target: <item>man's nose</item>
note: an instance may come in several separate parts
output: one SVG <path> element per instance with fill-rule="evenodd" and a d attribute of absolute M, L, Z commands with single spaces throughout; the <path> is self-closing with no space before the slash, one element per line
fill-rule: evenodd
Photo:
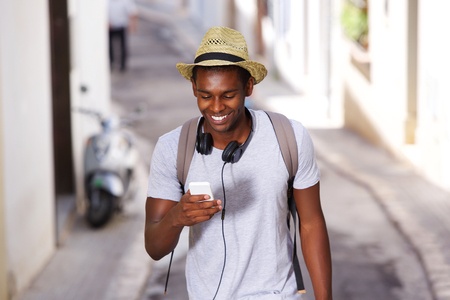
<path fill-rule="evenodd" d="M 212 105 L 212 111 L 214 111 L 214 113 L 219 113 L 224 110 L 224 106 L 221 100 L 219 99 L 221 98 L 216 97 L 213 102 Z"/>

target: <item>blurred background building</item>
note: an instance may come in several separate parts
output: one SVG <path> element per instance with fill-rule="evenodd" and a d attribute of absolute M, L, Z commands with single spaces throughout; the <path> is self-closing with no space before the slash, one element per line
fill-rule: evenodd
<path fill-rule="evenodd" d="M 202 32 L 212 25 L 222 25 L 239 29 L 245 36 L 253 58 L 264 62 L 275 79 L 286 83 L 295 93 L 308 95 L 322 107 L 328 117 L 341 120 L 342 126 L 348 127 L 399 158 L 410 163 L 436 184 L 450 190 L 450 86 L 447 82 L 446 70 L 450 69 L 449 44 L 443 40 L 450 21 L 444 15 L 450 8 L 448 1 L 390 0 L 373 1 L 357 0 L 216 0 L 165 0 L 166 4 L 176 6 L 190 16 Z M 64 226 L 73 210 L 83 211 L 82 150 L 85 139 L 96 127 L 71 111 L 73 107 L 87 107 L 106 112 L 110 110 L 110 75 L 108 62 L 106 0 L 0 0 L 0 299 L 7 299 L 23 290 L 50 258 L 64 235 Z M 136 0 L 137 4 L 149 4 L 163 0 Z"/>
<path fill-rule="evenodd" d="M 341 22 L 347 26 L 345 44 L 344 56 L 339 58 L 343 62 L 340 73 L 342 77 L 344 124 L 403 159 L 412 163 L 417 169 L 434 182 L 448 189 L 450 188 L 450 147 L 450 113 L 449 90 L 445 74 L 450 66 L 450 60 L 446 54 L 450 46 L 442 42 L 443 29 L 449 22 L 444 15 L 450 4 L 444 1 L 421 1 L 417 0 L 401 1 L 359 1 L 353 0 L 344 2 L 345 6 Z"/>

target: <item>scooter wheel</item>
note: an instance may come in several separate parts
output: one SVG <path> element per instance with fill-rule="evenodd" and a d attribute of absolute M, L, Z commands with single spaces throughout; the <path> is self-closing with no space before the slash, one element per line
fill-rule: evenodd
<path fill-rule="evenodd" d="M 107 192 L 103 190 L 99 189 L 93 189 L 89 192 L 88 199 L 88 205 L 86 217 L 87 221 L 91 227 L 97 228 L 102 226 L 106 224 L 114 213 L 114 196 Z"/>

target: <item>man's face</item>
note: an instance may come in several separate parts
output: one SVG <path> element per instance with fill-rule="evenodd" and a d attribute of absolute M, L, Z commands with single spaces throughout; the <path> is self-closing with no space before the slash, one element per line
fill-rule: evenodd
<path fill-rule="evenodd" d="M 250 79 L 245 86 L 238 75 L 238 71 L 234 69 L 226 69 L 214 70 L 203 68 L 197 70 L 196 81 L 192 80 L 193 92 L 197 99 L 199 109 L 205 119 L 205 125 L 209 131 L 214 131 L 222 133 L 230 133 L 245 122 L 245 97 L 251 95 L 253 87 L 253 79 Z"/>

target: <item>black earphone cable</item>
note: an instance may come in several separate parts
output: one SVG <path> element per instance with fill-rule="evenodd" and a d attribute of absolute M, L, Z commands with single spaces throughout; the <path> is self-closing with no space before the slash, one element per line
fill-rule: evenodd
<path fill-rule="evenodd" d="M 222 215 L 221 217 L 222 221 L 224 220 L 225 216 L 226 201 L 226 197 L 224 181 L 224 175 L 223 177 L 224 172 L 224 168 L 227 163 L 228 162 L 224 162 L 221 172 L 221 178 L 223 193 L 224 198 L 223 200 L 222 211 Z M 222 223 L 223 225 L 223 222 Z"/>
<path fill-rule="evenodd" d="M 221 221 L 222 223 L 222 236 L 224 247 L 224 258 L 223 265 L 221 273 L 220 278 L 213 300 L 215 299 L 217 295 L 220 288 L 223 277 L 226 264 L 226 249 L 227 251 L 224 229 L 225 208 L 226 206 L 226 198 L 224 182 L 224 178 L 223 174 L 224 172 L 224 168 L 227 163 L 228 162 L 224 162 L 221 173 L 221 177 L 223 193 L 223 200 Z"/>
<path fill-rule="evenodd" d="M 166 278 L 164 293 L 165 296 L 167 293 L 169 279 L 170 271 L 173 259 L 174 251 L 173 249 L 171 253 L 170 260 L 168 270 Z"/>

